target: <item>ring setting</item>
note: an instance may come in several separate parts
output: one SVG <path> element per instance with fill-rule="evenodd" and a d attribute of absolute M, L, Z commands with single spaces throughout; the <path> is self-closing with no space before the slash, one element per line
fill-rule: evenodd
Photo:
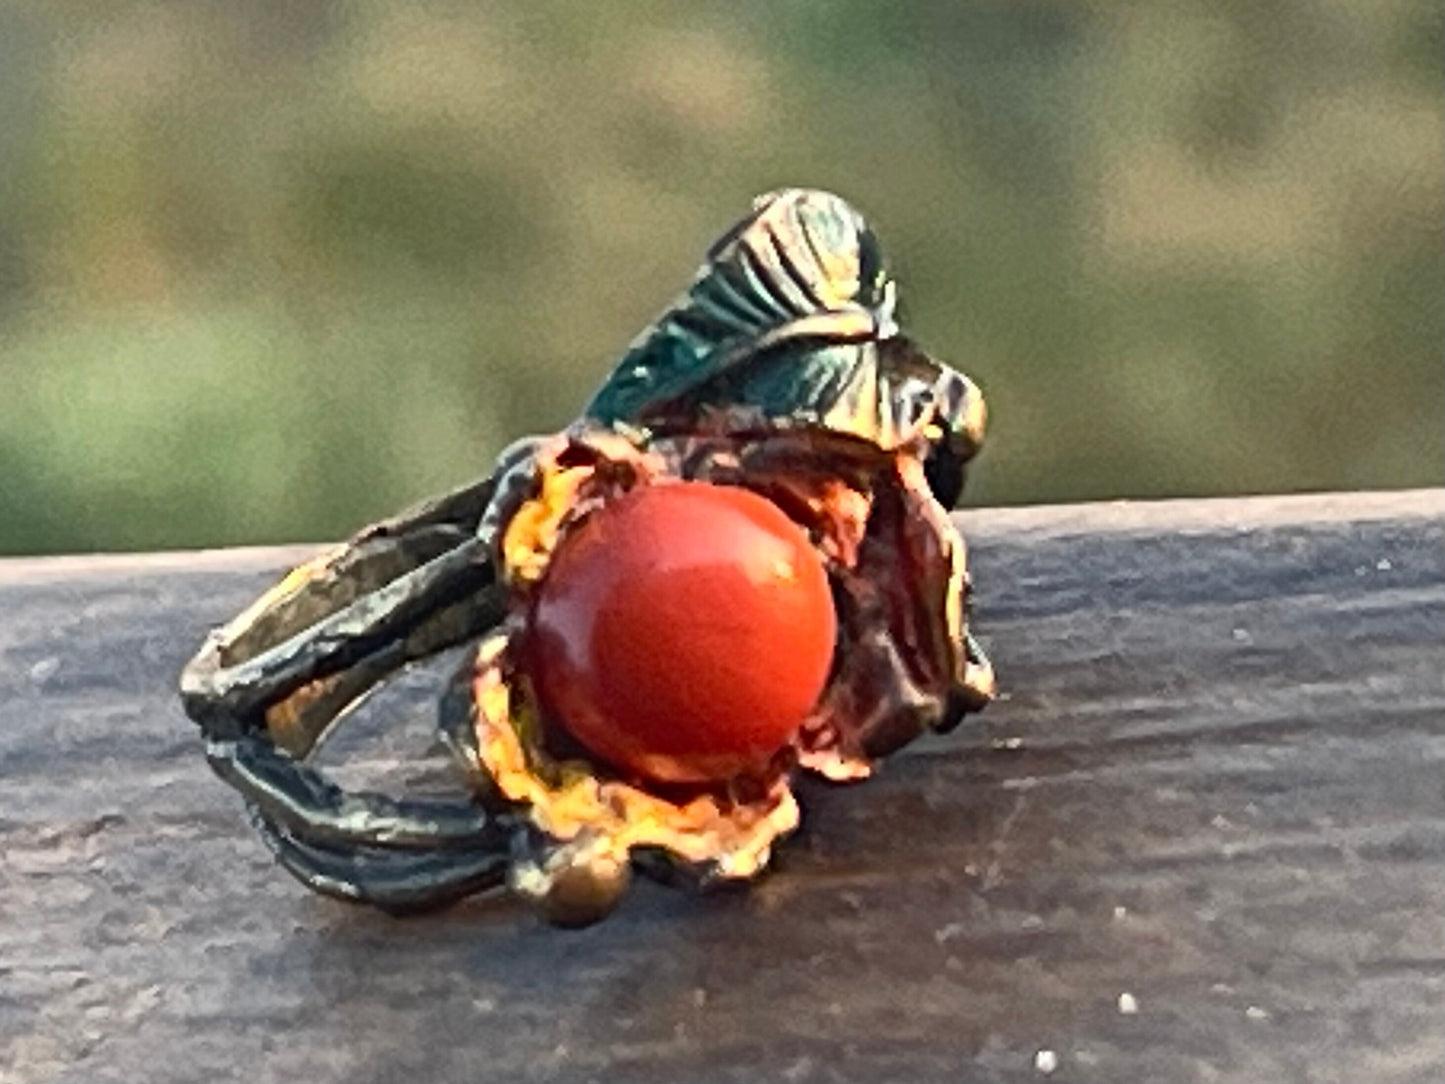
<path fill-rule="evenodd" d="M 212 767 L 245 797 L 258 830 L 284 866 L 317 891 L 398 911 L 429 907 L 505 885 L 559 925 L 584 925 L 605 916 L 623 895 L 633 869 L 697 887 L 753 879 L 800 817 L 791 782 L 800 771 L 842 782 L 866 778 L 878 761 L 927 731 L 946 730 L 993 698 L 993 668 L 970 632 L 966 545 L 948 515 L 985 430 L 984 398 L 969 378 L 921 351 L 896 325 L 894 287 L 871 229 L 846 202 L 826 192 L 792 188 L 767 195 L 711 248 L 691 285 L 628 349 L 576 422 L 559 434 L 517 442 L 485 478 L 367 530 L 293 571 L 233 621 L 212 633 L 181 675 L 183 705 L 203 730 Z M 351 704 L 406 666 L 461 643 L 475 645 L 440 697 L 440 730 L 471 786 L 469 799 L 400 798 L 339 788 L 306 760 Z"/>

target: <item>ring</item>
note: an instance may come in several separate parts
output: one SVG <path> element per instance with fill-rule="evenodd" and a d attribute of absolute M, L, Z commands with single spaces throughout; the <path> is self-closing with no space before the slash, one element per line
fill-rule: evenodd
<path fill-rule="evenodd" d="M 710 248 L 690 287 L 633 342 L 577 420 L 558 435 L 521 440 L 502 452 L 491 475 L 391 519 L 298 566 L 231 622 L 211 633 L 180 676 L 183 707 L 202 730 L 211 767 L 243 795 L 256 829 L 284 867 L 316 891 L 398 912 L 428 908 L 505 885 L 558 925 L 585 926 L 618 903 L 633 870 L 698 887 L 751 879 L 766 867 L 773 844 L 799 823 L 790 781 L 803 770 L 840 782 L 867 777 L 875 762 L 927 731 L 946 731 L 994 697 L 993 668 L 968 629 L 969 591 L 964 542 L 948 515 L 985 433 L 985 401 L 973 381 L 918 349 L 895 323 L 896 290 L 873 232 L 850 205 L 828 192 L 791 188 L 766 195 Z M 470 783 L 465 799 L 400 798 L 338 787 L 306 760 L 348 707 L 406 666 L 461 643 L 476 645 L 439 697 L 440 733 Z"/>

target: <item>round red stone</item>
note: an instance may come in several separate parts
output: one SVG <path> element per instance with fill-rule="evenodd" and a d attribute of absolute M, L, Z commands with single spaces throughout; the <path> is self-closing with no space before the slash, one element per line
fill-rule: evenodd
<path fill-rule="evenodd" d="M 745 489 L 692 482 L 641 486 L 597 511 L 564 538 L 553 557 L 535 603 L 526 661 L 545 713 L 597 756 L 632 772 L 665 782 L 715 782 L 761 766 L 791 738 L 824 689 L 833 651 L 837 625 L 826 572 L 806 533 L 771 502 Z"/>

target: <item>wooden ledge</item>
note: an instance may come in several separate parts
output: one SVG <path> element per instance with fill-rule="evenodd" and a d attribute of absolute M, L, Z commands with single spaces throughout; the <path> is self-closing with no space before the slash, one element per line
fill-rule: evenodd
<path fill-rule="evenodd" d="M 806 830 L 784 847 L 775 873 L 749 892 L 700 899 L 642 884 L 611 920 L 583 933 L 554 932 L 508 902 L 474 900 L 437 916 L 399 920 L 311 896 L 270 861 L 230 791 L 211 776 L 173 692 L 176 673 L 209 627 L 229 617 L 310 547 L 0 561 L 0 1081 L 354 1081 L 1038 1081 L 1435 1082 L 1445 1073 L 1445 489 L 1403 492 L 969 511 L 962 516 L 979 593 L 977 627 L 999 668 L 1007 698 L 956 734 L 922 743 L 858 788 L 808 787 Z M 389 694 L 386 706 L 409 727 L 424 726 L 432 690 L 420 674 Z M 395 770 L 385 741 L 369 767 Z"/>

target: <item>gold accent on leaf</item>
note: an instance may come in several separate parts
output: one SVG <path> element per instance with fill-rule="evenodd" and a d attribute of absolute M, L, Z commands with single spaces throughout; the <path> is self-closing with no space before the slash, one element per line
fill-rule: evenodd
<path fill-rule="evenodd" d="M 766 866 L 773 841 L 796 828 L 799 810 L 784 777 L 775 778 L 755 801 L 732 801 L 726 796 L 704 791 L 679 805 L 620 780 L 598 775 L 593 766 L 581 760 L 555 760 L 542 748 L 535 706 L 525 678 L 509 671 L 510 636 L 504 633 L 487 641 L 479 651 L 473 683 L 476 734 L 481 760 L 504 798 L 526 808 L 533 823 L 553 839 L 566 842 L 593 835 L 609 840 L 609 847 L 621 855 L 636 847 L 661 847 L 687 863 L 715 864 L 716 874 L 728 878 L 749 878 Z"/>

